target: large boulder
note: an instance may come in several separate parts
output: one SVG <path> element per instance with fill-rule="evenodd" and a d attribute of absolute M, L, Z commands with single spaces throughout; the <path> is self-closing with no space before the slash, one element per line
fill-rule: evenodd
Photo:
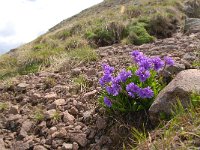
<path fill-rule="evenodd" d="M 180 72 L 158 95 L 152 105 L 149 110 L 150 116 L 151 119 L 153 123 L 157 122 L 161 113 L 165 113 L 166 115 L 170 115 L 173 107 L 173 105 L 177 103 L 177 100 L 180 100 L 183 106 L 186 107 L 187 107 L 190 100 L 190 94 L 194 92 L 196 93 L 200 93 L 200 70 L 194 69 L 188 69 L 190 70 L 185 70 Z"/>
<path fill-rule="evenodd" d="M 185 23 L 185 25 L 184 30 L 186 34 L 196 33 L 200 32 L 200 19 L 198 18 L 186 18 Z"/>

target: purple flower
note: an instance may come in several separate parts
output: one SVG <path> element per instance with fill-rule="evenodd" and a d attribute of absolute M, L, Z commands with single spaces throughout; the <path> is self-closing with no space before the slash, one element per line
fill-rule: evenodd
<path fill-rule="evenodd" d="M 134 62 L 137 64 L 139 64 L 144 58 L 145 60 L 145 57 L 143 53 L 136 50 L 137 51 L 133 51 L 131 54 L 132 57 Z"/>
<path fill-rule="evenodd" d="M 104 97 L 104 103 L 107 107 L 111 107 L 112 105 L 111 101 L 106 97 Z"/>
<path fill-rule="evenodd" d="M 121 90 L 121 86 L 118 84 L 112 84 L 111 86 L 107 86 L 106 89 L 106 90 L 108 93 L 109 94 L 115 96 L 117 96 Z"/>
<path fill-rule="evenodd" d="M 154 70 L 158 71 L 162 68 L 164 67 L 164 62 L 158 57 L 154 57 L 153 59 L 152 57 L 152 62 L 154 66 Z"/>
<path fill-rule="evenodd" d="M 120 76 L 118 76 L 112 79 L 112 84 L 120 84 L 121 80 Z"/>
<path fill-rule="evenodd" d="M 139 68 L 136 72 L 136 75 L 139 77 L 141 82 L 147 81 L 145 80 L 148 79 L 150 76 L 150 72 L 144 68 L 143 67 Z"/>
<path fill-rule="evenodd" d="M 111 74 L 104 74 L 104 75 L 99 81 L 100 85 L 103 86 L 107 83 L 110 83 L 108 82 L 112 81 L 113 78 Z"/>
<path fill-rule="evenodd" d="M 139 64 L 139 67 L 143 67 L 144 69 L 149 70 L 152 68 L 152 59 L 151 59 L 147 57 L 143 57 L 143 60 L 142 58 L 138 64 Z"/>
<path fill-rule="evenodd" d="M 131 56 L 134 57 L 136 57 L 142 53 L 137 50 L 135 50 L 131 52 Z"/>
<path fill-rule="evenodd" d="M 165 56 L 164 58 L 166 65 L 173 66 L 174 65 L 174 61 L 171 57 Z"/>
<path fill-rule="evenodd" d="M 127 71 L 124 69 L 119 73 L 119 77 L 123 83 L 124 82 L 128 79 L 126 78 L 128 78 L 132 76 L 132 75 L 131 71 Z"/>
<path fill-rule="evenodd" d="M 136 85 L 133 83 L 128 84 L 126 87 L 126 91 L 129 93 L 127 94 L 133 98 L 135 97 L 135 93 L 136 94 L 139 92 L 140 88 Z"/>
<path fill-rule="evenodd" d="M 144 99 L 145 98 L 152 98 L 154 94 L 150 87 L 145 87 L 147 88 L 140 89 L 138 93 L 138 95 L 139 97 Z"/>
<path fill-rule="evenodd" d="M 104 71 L 104 74 L 112 74 L 114 71 L 114 67 L 112 67 L 107 64 L 103 64 L 102 66 Z"/>

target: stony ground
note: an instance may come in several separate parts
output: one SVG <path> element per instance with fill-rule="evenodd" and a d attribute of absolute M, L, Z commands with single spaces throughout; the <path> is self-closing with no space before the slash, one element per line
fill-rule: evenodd
<path fill-rule="evenodd" d="M 195 60 L 199 59 L 199 57 L 196 53 L 200 50 L 200 34 L 193 34 L 189 36 L 185 36 L 181 34 L 177 34 L 172 38 L 162 40 L 158 40 L 154 43 L 139 46 L 125 45 L 127 46 L 116 45 L 99 48 L 97 51 L 100 57 L 97 62 L 83 63 L 80 64 L 66 72 L 56 73 L 43 72 L 19 77 L 11 83 L 0 85 L 0 146 L 1 150 L 9 149 L 18 150 L 24 150 L 28 149 L 39 150 L 52 150 L 56 149 L 69 150 L 82 150 L 100 150 L 121 149 L 115 147 L 115 146 L 119 139 L 114 139 L 114 135 L 116 131 L 112 129 L 113 121 L 105 115 L 105 111 L 97 105 L 98 94 L 101 89 L 98 84 L 98 80 L 102 72 L 101 67 L 102 63 L 106 62 L 118 68 L 122 68 L 132 63 L 128 53 L 133 50 L 138 49 L 148 55 L 154 56 L 156 55 L 163 56 L 167 55 L 173 57 L 177 63 L 175 66 L 175 72 L 193 67 L 191 63 Z M 77 83 L 76 78 L 80 78 L 80 74 L 86 80 Z"/>

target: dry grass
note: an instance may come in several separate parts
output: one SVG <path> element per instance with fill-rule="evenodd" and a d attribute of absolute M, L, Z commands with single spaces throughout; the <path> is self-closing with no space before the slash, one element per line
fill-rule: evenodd
<path fill-rule="evenodd" d="M 175 13 L 168 10 L 176 10 L 176 16 L 179 17 L 182 15 L 181 8 L 183 0 L 165 0 L 161 1 L 155 0 L 130 0 L 123 4 L 123 13 L 122 10 L 122 5 L 119 1 L 109 0 L 102 3 L 98 5 L 86 10 L 79 14 L 73 17 L 63 21 L 51 29 L 45 34 L 39 37 L 33 41 L 27 44 L 20 47 L 15 51 L 11 53 L 0 56 L 0 79 L 4 79 L 10 77 L 23 74 L 34 73 L 45 69 L 54 70 L 50 67 L 55 66 L 59 67 L 62 64 L 66 64 L 69 60 L 62 55 L 69 57 L 69 59 L 74 58 L 79 59 L 79 61 L 92 61 L 97 59 L 96 54 L 86 47 L 89 45 L 93 47 L 94 42 L 84 36 L 89 32 L 93 34 L 97 29 L 102 28 L 101 32 L 97 38 L 97 42 L 102 41 L 107 44 L 120 43 L 120 42 L 128 44 L 131 42 L 127 39 L 128 34 L 123 34 L 126 29 L 127 25 L 131 24 L 134 22 L 144 22 L 148 24 L 152 18 L 162 10 L 168 14 L 173 14 Z M 134 3 L 138 3 L 134 7 L 130 7 Z M 145 42 L 150 40 L 144 40 Z M 151 30 L 146 30 L 149 32 Z"/>

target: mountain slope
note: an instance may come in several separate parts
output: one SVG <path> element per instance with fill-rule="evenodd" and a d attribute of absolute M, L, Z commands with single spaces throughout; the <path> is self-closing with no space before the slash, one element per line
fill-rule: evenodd
<path fill-rule="evenodd" d="M 190 137 L 183 142 L 189 146 L 194 142 L 199 141 L 199 119 L 196 119 L 199 113 L 195 115 L 192 121 L 188 116 L 186 121 L 183 116 L 179 119 L 184 123 L 184 131 L 191 131 L 187 128 L 194 127 L 193 132 L 181 134 L 180 129 L 175 126 L 171 125 L 173 130 L 166 129 L 166 132 L 170 132 L 170 135 L 166 134 L 162 137 L 165 128 L 156 131 L 156 133 L 151 132 L 152 126 L 147 117 L 146 113 L 134 112 L 128 115 L 117 114 L 112 116 L 110 113 L 106 113 L 104 109 L 100 108 L 97 102 L 98 94 L 101 88 L 98 83 L 98 79 L 102 73 L 102 64 L 107 62 L 117 70 L 128 66 L 133 63 L 129 54 L 134 49 L 138 49 L 145 54 L 151 56 L 164 56 L 169 55 L 178 63 L 175 67 L 179 71 L 185 68 L 191 68 L 191 59 L 195 56 L 196 52 L 200 46 L 200 34 L 196 34 L 191 36 L 185 36 L 181 34 L 177 34 L 176 36 L 162 40 L 158 40 L 154 43 L 144 44 L 140 46 L 128 45 L 116 45 L 99 48 L 96 51 L 100 58 L 94 62 L 83 62 L 68 68 L 66 63 L 66 72 L 54 73 L 42 72 L 34 74 L 25 75 L 9 81 L 4 84 L 0 84 L 0 147 L 10 149 L 31 149 L 36 150 L 66 149 L 67 146 L 72 146 L 74 150 L 100 150 L 104 149 L 115 150 L 121 150 L 125 144 L 128 150 L 128 144 L 133 145 L 132 134 L 131 130 L 133 126 L 138 129 L 145 127 L 150 134 L 154 141 L 152 143 L 151 138 L 139 142 L 138 150 L 149 150 L 150 145 L 153 149 L 154 143 L 161 149 L 165 149 L 172 145 L 174 149 L 183 148 L 187 145 L 180 145 L 181 141 L 177 141 L 177 131 L 179 138 L 184 137 Z M 191 149 L 195 149 L 198 145 L 193 145 Z M 195 57 L 195 59 L 199 61 L 200 57 Z M 197 135 L 193 137 L 190 133 Z"/>
<path fill-rule="evenodd" d="M 158 0 L 105 0 L 105 1 L 82 12 L 81 13 L 63 21 L 49 30 L 47 33 L 39 37 L 35 40 L 16 49 L 11 51 L 7 54 L 0 56 L 0 79 L 3 79 L 14 76 L 37 72 L 46 69 L 54 71 L 59 71 L 61 66 L 66 63 L 74 59 L 79 61 L 82 60 L 80 53 L 89 54 L 82 59 L 93 60 L 98 59 L 93 49 L 103 46 L 106 46 L 119 43 L 140 45 L 144 43 L 152 42 L 157 38 L 162 38 L 169 37 L 179 29 L 181 28 L 183 16 L 185 15 L 183 11 L 183 0 L 176 1 L 172 0 L 156 1 Z M 88 57 L 92 55 L 92 59 Z"/>

